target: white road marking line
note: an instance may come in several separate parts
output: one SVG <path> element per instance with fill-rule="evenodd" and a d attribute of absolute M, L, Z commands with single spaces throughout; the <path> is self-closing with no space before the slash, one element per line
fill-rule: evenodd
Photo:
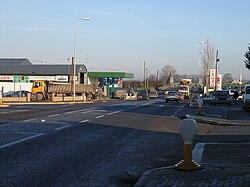
<path fill-rule="evenodd" d="M 90 111 L 84 111 L 86 112 L 81 112 L 82 114 L 92 112 Z"/>
<path fill-rule="evenodd" d="M 120 111 L 115 111 L 107 114 L 107 115 L 111 115 L 121 112 L 123 110 L 118 110 Z"/>
<path fill-rule="evenodd" d="M 5 114 L 10 113 L 19 112 L 30 111 L 28 110 L 10 110 L 12 111 L 8 111 L 0 112 L 0 114 Z"/>
<path fill-rule="evenodd" d="M 32 118 L 34 119 L 23 120 L 23 122 L 28 122 L 33 121 L 38 119 L 36 118 Z"/>
<path fill-rule="evenodd" d="M 164 105 L 160 105 L 160 107 L 164 107 Z"/>
<path fill-rule="evenodd" d="M 94 117 L 97 119 L 104 117 L 104 115 L 99 115 L 101 116 Z"/>
<path fill-rule="evenodd" d="M 57 130 L 56 131 L 64 129 L 71 126 L 72 125 L 64 125 L 66 126 L 59 127 L 53 130 Z"/>
<path fill-rule="evenodd" d="M 52 117 L 59 116 L 61 114 L 54 114 L 52 115 L 51 115 L 45 116 L 49 118 Z"/>
<path fill-rule="evenodd" d="M 173 117 L 177 115 L 177 113 L 185 107 L 184 105 L 178 109 L 174 114 Z"/>
<path fill-rule="evenodd" d="M 0 127 L 9 126 L 11 124 L 3 124 L 1 125 L 0 126 Z"/>
<path fill-rule="evenodd" d="M 79 111 L 70 111 L 68 112 L 63 113 L 65 114 L 70 114 L 78 112 Z"/>
<path fill-rule="evenodd" d="M 194 148 L 192 152 L 193 158 L 192 158 L 196 163 L 201 164 L 202 159 L 204 150 L 206 144 L 204 143 L 197 143 Z"/>
<path fill-rule="evenodd" d="M 78 123 L 85 123 L 89 121 L 89 119 L 81 121 Z"/>
<path fill-rule="evenodd" d="M 146 104 L 142 104 L 141 106 L 145 106 L 151 104 L 149 103 L 144 103 Z"/>
<path fill-rule="evenodd" d="M 25 141 L 31 139 L 44 135 L 43 133 L 34 133 L 35 135 L 29 137 L 23 138 L 19 140 L 12 142 L 6 144 L 0 145 L 0 149 L 4 148 L 17 144 Z M 25 133 L 24 131 L 23 133 Z"/>

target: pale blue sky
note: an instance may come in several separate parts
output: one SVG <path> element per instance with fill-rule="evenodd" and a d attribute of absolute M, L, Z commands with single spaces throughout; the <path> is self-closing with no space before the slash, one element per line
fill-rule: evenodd
<path fill-rule="evenodd" d="M 243 72 L 243 78 L 250 79 L 250 72 L 243 66 L 244 54 L 250 41 L 249 36 L 250 31 L 249 14 L 250 0 L 244 0 L 129 0 L 73 0 L 69 1 L 63 0 L 0 0 L 0 57 L 26 57 L 34 63 L 50 63 L 63 64 L 70 63 L 67 59 L 73 55 L 73 42 L 75 29 L 74 25 L 76 18 L 91 17 L 92 21 L 77 21 L 77 55 L 78 63 L 85 63 L 88 57 L 86 65 L 89 71 L 119 71 L 134 72 L 136 78 L 143 78 L 143 64 L 145 60 L 150 73 L 154 74 L 167 64 L 175 67 L 178 73 L 198 74 L 200 70 L 198 64 L 199 52 L 202 47 L 198 41 L 209 39 L 219 51 L 221 60 L 219 66 L 222 73 L 231 73 L 237 79 L 241 68 Z"/>

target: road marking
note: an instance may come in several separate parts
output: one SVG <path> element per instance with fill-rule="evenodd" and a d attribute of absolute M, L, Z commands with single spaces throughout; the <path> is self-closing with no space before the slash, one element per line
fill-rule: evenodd
<path fill-rule="evenodd" d="M 23 120 L 23 122 L 28 122 L 33 121 L 38 119 L 36 118 L 32 118 L 34 119 Z"/>
<path fill-rule="evenodd" d="M 29 137 L 23 138 L 19 140 L 12 142 L 6 144 L 0 145 L 0 149 L 4 148 L 17 144 L 25 141 L 31 139 L 44 135 L 43 133 L 27 133 L 30 134 L 34 134 L 34 135 Z M 20 133 L 26 133 L 24 132 L 17 132 Z"/>
<path fill-rule="evenodd" d="M 204 150 L 206 144 L 204 143 L 197 143 L 194 148 L 192 152 L 193 158 L 193 159 L 196 163 L 201 164 L 202 159 Z"/>
<path fill-rule="evenodd" d="M 59 116 L 61 114 L 54 114 L 52 115 L 51 115 L 45 116 L 49 118 L 52 117 Z"/>
<path fill-rule="evenodd" d="M 72 125 L 67 125 L 53 129 L 57 131 L 60 130 L 64 129 L 71 126 Z"/>
<path fill-rule="evenodd" d="M 100 116 L 95 117 L 96 119 L 104 117 L 104 115 L 100 115 Z"/>
<path fill-rule="evenodd" d="M 85 123 L 89 121 L 89 119 L 81 121 L 78 123 Z"/>
<path fill-rule="evenodd" d="M 176 116 L 178 112 L 184 108 L 186 106 L 184 105 L 182 106 L 176 111 L 172 117 Z"/>
<path fill-rule="evenodd" d="M 30 111 L 28 110 L 12 110 L 10 111 L 6 111 L 0 112 L 0 114 L 4 114 L 17 112 L 21 112 Z"/>
<path fill-rule="evenodd" d="M 149 103 L 144 103 L 146 104 L 142 104 L 141 106 L 145 106 L 151 104 Z"/>
<path fill-rule="evenodd" d="M 92 112 L 90 111 L 84 111 L 86 112 L 81 112 L 82 114 Z"/>
<path fill-rule="evenodd" d="M 164 107 L 164 105 L 160 105 L 160 107 Z"/>
<path fill-rule="evenodd" d="M 11 124 L 3 124 L 1 125 L 0 126 L 0 127 L 9 126 Z"/>
<path fill-rule="evenodd" d="M 107 114 L 107 115 L 111 115 L 121 112 L 123 110 L 118 110 L 120 111 L 115 111 Z"/>
<path fill-rule="evenodd" d="M 78 110 L 76 111 L 65 112 L 64 114 L 70 114 L 78 112 Z"/>

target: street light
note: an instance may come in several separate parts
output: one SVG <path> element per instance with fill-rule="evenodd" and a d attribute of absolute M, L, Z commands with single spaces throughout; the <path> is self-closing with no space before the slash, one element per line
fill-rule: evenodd
<path fill-rule="evenodd" d="M 72 66 L 73 70 L 73 100 L 75 103 L 75 87 L 76 83 L 75 76 L 76 62 L 75 64 L 76 60 L 76 44 L 77 28 L 77 21 L 84 20 L 84 21 L 88 21 L 91 19 L 89 18 L 79 18 L 75 20 L 75 27 L 74 42 L 74 51 L 73 54 L 74 52 L 73 56 L 72 63 L 73 68 Z"/>

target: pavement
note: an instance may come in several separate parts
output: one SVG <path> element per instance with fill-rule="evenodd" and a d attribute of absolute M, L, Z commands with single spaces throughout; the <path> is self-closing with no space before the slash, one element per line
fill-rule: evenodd
<path fill-rule="evenodd" d="M 249 142 L 233 141 L 235 143 L 213 143 L 209 142 L 205 143 L 198 143 L 193 147 L 192 156 L 193 161 L 201 165 L 202 169 L 193 171 L 185 171 L 177 170 L 175 166 L 168 166 L 145 171 L 135 185 L 135 187 L 176 187 L 204 187 L 211 186 L 218 187 L 222 186 L 245 187 L 250 187 L 250 141 L 248 137 Z M 232 121 L 225 119 L 217 115 L 205 115 L 201 116 L 188 114 L 185 117 L 194 119 L 199 123 L 205 123 L 217 126 L 218 130 L 210 133 L 210 135 L 240 135 L 241 137 L 245 135 L 250 135 L 250 125 L 249 121 L 238 120 L 236 121 Z"/>

